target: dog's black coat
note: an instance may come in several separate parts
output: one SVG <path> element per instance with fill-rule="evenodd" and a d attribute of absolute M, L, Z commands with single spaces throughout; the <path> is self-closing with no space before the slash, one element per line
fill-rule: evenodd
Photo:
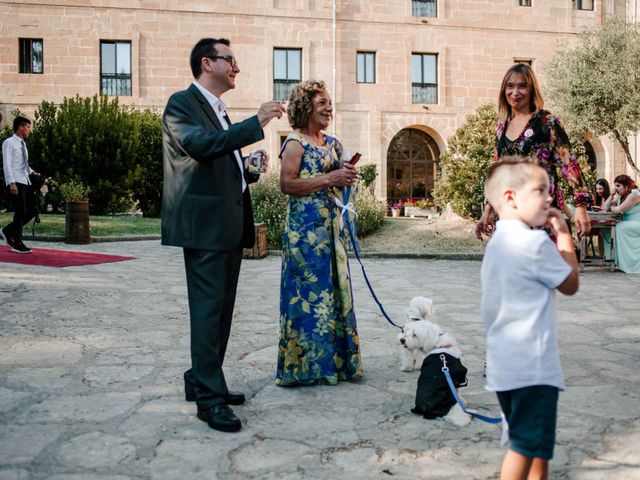
<path fill-rule="evenodd" d="M 433 419 L 445 416 L 456 402 L 447 382 L 442 367 L 441 355 L 445 355 L 446 363 L 455 388 L 467 386 L 467 370 L 459 359 L 447 353 L 438 352 L 428 355 L 423 361 L 417 387 L 415 406 L 410 412 L 420 414 L 427 419 Z"/>

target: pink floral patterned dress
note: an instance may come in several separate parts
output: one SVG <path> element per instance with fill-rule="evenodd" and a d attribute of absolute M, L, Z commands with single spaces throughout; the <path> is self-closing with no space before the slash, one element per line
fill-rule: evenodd
<path fill-rule="evenodd" d="M 507 122 L 502 121 L 498 123 L 496 135 L 496 146 L 493 156 L 494 161 L 502 157 L 511 155 L 536 156 L 541 166 L 547 170 L 550 183 L 550 194 L 554 200 L 553 206 L 559 208 L 563 206 L 565 201 L 563 191 L 559 188 L 558 181 L 561 175 L 566 180 L 574 197 L 575 206 L 588 205 L 591 201 L 591 195 L 585 182 L 579 165 L 573 152 L 567 135 L 560 122 L 558 117 L 545 110 L 540 110 L 534 113 L 523 129 L 518 138 L 511 142 L 506 136 Z"/>

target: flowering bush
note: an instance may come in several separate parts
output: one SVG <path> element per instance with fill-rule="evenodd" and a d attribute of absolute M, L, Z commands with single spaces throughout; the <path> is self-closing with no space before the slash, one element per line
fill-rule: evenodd
<path fill-rule="evenodd" d="M 281 249 L 288 205 L 288 197 L 281 192 L 279 180 L 279 171 L 274 169 L 262 175 L 260 180 L 250 186 L 250 190 L 255 223 L 263 222 L 267 224 L 267 241 L 269 249 Z M 383 202 L 379 201 L 371 189 L 361 187 L 355 197 L 355 207 L 357 214 L 357 234 L 361 238 L 372 233 L 383 225 L 386 212 Z"/>
<path fill-rule="evenodd" d="M 263 222 L 267 224 L 267 241 L 269 249 L 280 249 L 282 245 L 282 237 L 284 230 L 288 201 L 288 197 L 281 192 L 279 181 L 279 171 L 274 169 L 262 175 L 260 180 L 250 186 L 250 190 L 255 222 L 258 223 Z"/>
<path fill-rule="evenodd" d="M 355 198 L 355 207 L 357 214 L 357 233 L 358 237 L 362 238 L 372 233 L 377 230 L 383 225 L 386 214 L 386 209 L 383 202 L 377 199 L 371 188 L 360 188 Z"/>
<path fill-rule="evenodd" d="M 403 202 L 403 206 L 406 207 L 415 207 L 416 205 L 416 200 L 415 200 L 412 198 L 408 198 Z"/>
<path fill-rule="evenodd" d="M 426 209 L 433 208 L 434 204 L 433 199 L 429 198 L 424 198 L 426 199 L 421 199 L 415 202 L 415 206 L 422 209 Z"/>

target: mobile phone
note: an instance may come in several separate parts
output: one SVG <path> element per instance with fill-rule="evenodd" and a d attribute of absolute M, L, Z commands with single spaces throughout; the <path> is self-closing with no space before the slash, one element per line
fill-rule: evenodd
<path fill-rule="evenodd" d="M 349 164 L 354 165 L 360 160 L 361 156 L 362 155 L 358 152 L 356 152 L 351 158 L 348 162 Z"/>

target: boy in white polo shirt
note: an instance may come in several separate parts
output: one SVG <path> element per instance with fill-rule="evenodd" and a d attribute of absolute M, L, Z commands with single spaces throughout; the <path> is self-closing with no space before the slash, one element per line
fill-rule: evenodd
<path fill-rule="evenodd" d="M 557 343 L 555 301 L 555 288 L 567 295 L 576 294 L 579 284 L 579 269 L 573 243 L 568 227 L 559 210 L 550 208 L 549 181 L 546 170 L 523 157 L 506 157 L 490 166 L 484 186 L 487 199 L 499 216 L 495 231 L 486 248 L 481 270 L 482 292 L 481 311 L 486 330 L 487 355 L 486 390 L 495 391 L 508 424 L 510 445 L 501 468 L 501 479 L 548 478 L 548 461 L 553 457 L 558 393 L 564 386 Z M 552 243 L 546 231 L 532 229 L 545 225 L 557 236 L 557 244 Z"/>

